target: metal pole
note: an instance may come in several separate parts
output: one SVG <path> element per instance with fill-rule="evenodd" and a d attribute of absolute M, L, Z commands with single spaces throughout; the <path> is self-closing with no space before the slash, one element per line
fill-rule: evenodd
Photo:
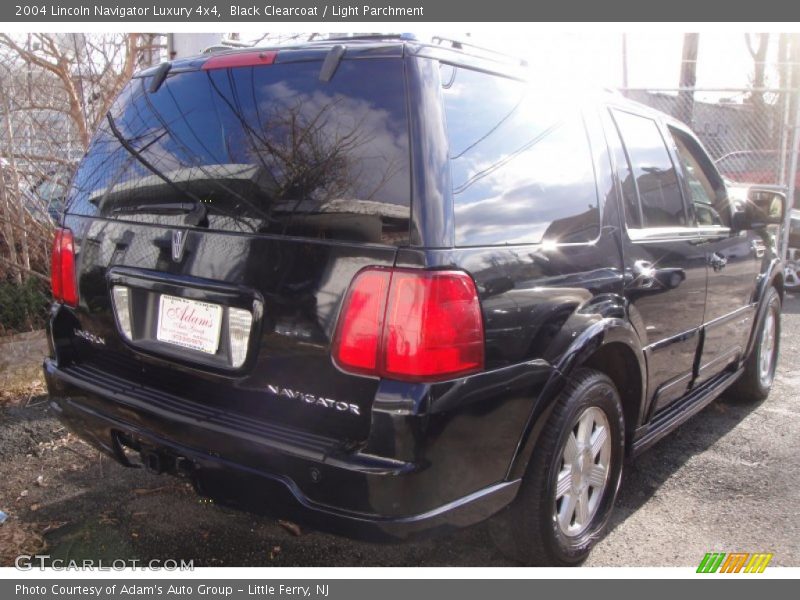
<path fill-rule="evenodd" d="M 788 183 L 786 177 L 787 162 L 786 155 L 789 154 L 789 121 L 792 102 L 792 92 L 782 92 L 784 103 L 781 121 L 780 151 L 782 156 L 778 181 L 779 185 L 785 185 Z M 782 87 L 792 88 L 792 80 L 793 70 L 792 65 L 787 62 L 780 67 L 784 69 L 783 83 Z M 789 54 L 788 49 L 789 44 L 785 43 L 786 48 L 783 49 L 783 53 L 780 57 L 781 61 L 785 61 Z M 786 38 L 786 34 L 782 34 L 782 40 Z"/>
<path fill-rule="evenodd" d="M 791 210 L 794 204 L 794 200 L 796 189 L 796 183 L 798 171 L 798 159 L 800 152 L 800 87 L 795 93 L 795 106 L 794 123 L 792 128 L 791 145 L 789 156 L 788 181 L 786 212 L 783 228 L 783 237 L 781 246 L 782 256 L 787 259 L 790 220 L 791 216 Z"/>
<path fill-rule="evenodd" d="M 622 37 L 622 87 L 627 89 L 629 84 L 628 75 L 628 59 L 627 38 L 627 34 L 623 32 Z"/>

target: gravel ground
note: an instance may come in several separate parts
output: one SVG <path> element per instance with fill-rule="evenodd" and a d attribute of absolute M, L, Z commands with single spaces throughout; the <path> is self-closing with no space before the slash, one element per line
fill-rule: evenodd
<path fill-rule="evenodd" d="M 427 541 L 394 545 L 365 544 L 311 531 L 297 532 L 272 520 L 220 507 L 198 498 L 181 480 L 120 467 L 66 432 L 49 413 L 41 383 L 28 381 L 13 385 L 5 380 L 0 403 L 0 507 L 10 517 L 0 528 L 0 565 L 11 563 L 16 553 L 46 550 L 54 558 L 193 559 L 196 566 L 468 566 L 512 566 L 493 546 L 485 524 Z M 773 565 L 800 566 L 800 468 L 796 448 L 800 435 L 800 410 L 796 401 L 800 387 L 800 300 L 789 296 L 785 302 L 781 357 L 774 389 L 769 399 L 760 405 L 744 405 L 731 398 L 721 398 L 627 467 L 608 536 L 598 544 L 587 564 L 591 566 L 695 566 L 706 551 L 774 552 Z M 37 343 L 25 337 L 26 357 Z M 4 364 L 0 376 L 8 376 L 12 366 Z"/>

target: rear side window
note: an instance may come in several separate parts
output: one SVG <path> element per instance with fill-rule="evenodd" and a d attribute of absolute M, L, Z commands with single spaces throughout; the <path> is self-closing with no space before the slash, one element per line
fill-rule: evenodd
<path fill-rule="evenodd" d="M 613 114 L 624 144 L 640 202 L 643 227 L 656 227 L 687 226 L 687 220 L 677 174 L 668 152 L 663 138 L 655 121 L 649 118 L 622 111 L 614 110 Z"/>
<path fill-rule="evenodd" d="M 321 61 L 189 72 L 170 75 L 156 92 L 149 92 L 151 78 L 136 78 L 126 87 L 101 126 L 75 178 L 69 200 L 72 213 L 172 225 L 183 221 L 181 204 L 192 206 L 199 200 L 206 208 L 209 228 L 390 244 L 407 244 L 409 227 L 410 185 L 407 113 L 402 61 L 397 59 L 343 60 L 331 82 L 319 81 Z"/>
<path fill-rule="evenodd" d="M 624 208 L 626 222 L 629 228 L 641 228 L 641 212 L 636 192 L 636 188 L 629 161 L 616 128 L 612 125 L 609 129 L 608 134 L 608 141 L 612 149 L 617 176 L 620 183 Z"/>
<path fill-rule="evenodd" d="M 548 240 L 563 242 L 586 242 L 596 239 L 599 233 L 599 211 L 592 157 L 584 124 L 579 112 L 566 110 L 551 94 L 536 92 L 526 84 L 494 75 L 443 65 L 441 74 L 450 150 L 450 162 L 455 215 L 455 240 L 457 246 L 469 246 L 536 243 Z"/>

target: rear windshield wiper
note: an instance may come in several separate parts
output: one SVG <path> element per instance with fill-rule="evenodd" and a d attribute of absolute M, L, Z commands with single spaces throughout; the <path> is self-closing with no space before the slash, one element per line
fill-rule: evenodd
<path fill-rule="evenodd" d="M 156 214 L 180 214 L 191 213 L 197 209 L 198 204 L 189 202 L 169 202 L 167 203 L 151 203 L 117 207 L 112 210 L 112 213 L 121 214 L 144 212 Z"/>
<path fill-rule="evenodd" d="M 152 164 L 120 133 L 110 112 L 106 116 L 112 133 L 126 151 L 139 161 L 142 165 L 179 193 L 193 201 L 185 219 L 186 224 L 196 226 L 207 219 L 207 210 L 205 205 L 200 198 L 188 190 L 184 189 L 173 181 L 159 169 Z M 150 205 L 147 209 L 153 211 L 152 207 L 157 205 Z M 174 203 L 184 205 L 188 203 Z M 126 210 L 123 212 L 134 212 Z M 178 212 L 185 212 L 179 209 Z"/>

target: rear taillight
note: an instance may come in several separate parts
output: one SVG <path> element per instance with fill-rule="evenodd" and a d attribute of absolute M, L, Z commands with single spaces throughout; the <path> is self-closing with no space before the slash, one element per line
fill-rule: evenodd
<path fill-rule="evenodd" d="M 71 306 L 78 306 L 78 294 L 75 273 L 75 263 L 74 240 L 72 232 L 68 229 L 56 229 L 51 257 L 51 290 L 55 300 Z"/>
<path fill-rule="evenodd" d="M 455 271 L 426 271 L 411 269 L 389 269 L 374 267 L 360 271 L 350 285 L 339 319 L 333 345 L 333 360 L 344 371 L 399 380 L 416 381 L 438 381 L 460 376 L 482 370 L 484 363 L 484 332 L 478 296 L 473 280 L 467 273 Z"/>
<path fill-rule="evenodd" d="M 392 271 L 385 269 L 369 268 L 357 274 L 348 291 L 338 323 L 333 352 L 334 359 L 341 368 L 350 372 L 369 375 L 379 375 L 378 354 L 380 350 L 386 301 Z"/>

